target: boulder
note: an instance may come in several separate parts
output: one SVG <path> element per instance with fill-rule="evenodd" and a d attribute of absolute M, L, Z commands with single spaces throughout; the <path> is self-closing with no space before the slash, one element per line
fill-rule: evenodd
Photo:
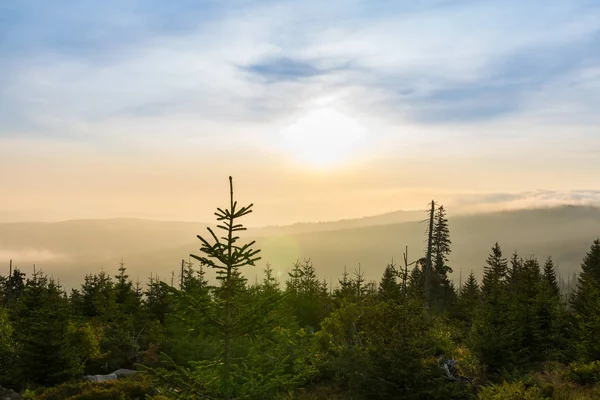
<path fill-rule="evenodd" d="M 6 389 L 0 386 L 0 400 L 22 400 L 22 398 L 19 394 L 12 390 L 8 389 Z"/>
<path fill-rule="evenodd" d="M 119 369 L 111 373 L 115 375 L 120 379 L 124 377 L 128 377 L 134 375 L 138 373 L 138 371 L 127 369 Z"/>
<path fill-rule="evenodd" d="M 93 382 L 103 382 L 116 380 L 119 378 L 113 372 L 112 374 L 104 375 L 88 375 L 84 377 L 85 380 Z"/>

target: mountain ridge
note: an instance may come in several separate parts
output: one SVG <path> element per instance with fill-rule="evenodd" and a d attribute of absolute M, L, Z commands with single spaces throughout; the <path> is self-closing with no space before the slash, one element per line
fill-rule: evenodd
<path fill-rule="evenodd" d="M 200 246 L 197 235 L 206 235 L 207 224 L 188 222 L 172 222 L 117 218 L 101 220 L 75 220 L 65 223 L 0 223 L 0 261 L 4 258 L 7 272 L 9 258 L 28 272 L 33 263 L 56 276 L 67 286 L 80 284 L 85 273 L 97 272 L 103 269 L 116 271 L 119 261 L 124 257 L 131 276 L 145 280 L 152 273 L 166 277 L 179 268 L 182 258 L 187 260 L 190 253 L 197 253 Z M 524 256 L 534 254 L 540 258 L 553 256 L 561 268 L 561 275 L 576 271 L 591 242 L 600 235 L 600 206 L 560 206 L 551 207 L 449 216 L 450 233 L 452 242 L 450 265 L 454 269 L 453 278 L 457 279 L 461 268 L 465 273 L 472 269 L 480 276 L 485 259 L 492 245 L 498 240 L 508 258 L 514 249 Z M 386 218 L 360 220 L 351 226 L 334 222 L 321 224 L 317 229 L 291 229 L 251 228 L 242 235 L 242 240 L 256 240 L 264 258 L 258 266 L 247 271 L 250 276 L 261 275 L 264 264 L 268 261 L 280 272 L 282 279 L 296 260 L 311 258 L 320 276 L 332 279 L 339 277 L 345 264 L 351 270 L 360 263 L 368 279 L 379 280 L 386 264 L 392 260 L 401 260 L 405 246 L 409 246 L 409 259 L 422 256 L 425 246 L 425 224 L 421 223 L 424 212 L 418 220 L 386 223 Z"/>

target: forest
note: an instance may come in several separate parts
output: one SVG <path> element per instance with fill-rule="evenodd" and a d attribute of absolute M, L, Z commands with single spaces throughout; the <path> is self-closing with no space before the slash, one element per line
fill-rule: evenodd
<path fill-rule="evenodd" d="M 421 256 L 414 260 L 390 261 L 378 283 L 367 281 L 360 269 L 344 271 L 334 285 L 318 276 L 318 268 L 308 259 L 295 262 L 284 282 L 280 282 L 267 262 L 262 281 L 249 281 L 262 255 L 254 242 L 243 241 L 243 217 L 252 212 L 252 205 L 241 206 L 235 201 L 231 177 L 228 206 L 216 209 L 217 228 L 198 236 L 198 251 L 182 264 L 181 276 L 174 282 L 164 282 L 152 275 L 145 284 L 133 283 L 123 262 L 113 276 L 105 271 L 87 275 L 79 287 L 67 293 L 57 280 L 38 269 L 28 276 L 16 267 L 0 280 L 0 398 L 17 399 L 313 399 L 600 399 L 600 239 L 590 238 L 589 252 L 581 255 L 581 269 L 572 288 L 559 285 L 560 275 L 551 256 L 506 254 L 499 243 L 491 243 L 480 282 L 473 273 L 458 286 L 447 277 L 453 271 L 447 260 L 452 250 L 451 232 L 443 205 L 433 206 Z M 217 271 L 214 283 L 205 277 L 208 270 Z"/>

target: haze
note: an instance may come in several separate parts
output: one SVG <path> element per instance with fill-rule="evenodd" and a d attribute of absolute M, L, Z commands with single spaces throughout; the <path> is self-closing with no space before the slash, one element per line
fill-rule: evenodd
<path fill-rule="evenodd" d="M 240 201 L 257 204 L 249 225 L 264 225 L 358 217 L 398 210 L 421 210 L 433 197 L 453 213 L 560 204 L 597 204 L 600 197 L 600 112 L 600 4 L 596 1 L 401 2 L 344 0 L 334 1 L 161 1 L 22 1 L 0 3 L 0 216 L 2 221 L 51 221 L 79 218 L 134 217 L 211 222 L 213 209 L 226 199 L 227 175 L 234 175 Z"/>

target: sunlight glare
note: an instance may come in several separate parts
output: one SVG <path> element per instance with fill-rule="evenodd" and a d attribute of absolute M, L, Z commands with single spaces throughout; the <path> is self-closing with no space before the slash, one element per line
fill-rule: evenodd
<path fill-rule="evenodd" d="M 329 107 L 315 110 L 303 115 L 294 123 L 283 130 L 282 134 L 288 152 L 301 161 L 311 166 L 319 168 L 338 165 L 346 161 L 358 149 L 358 145 L 365 137 L 366 131 L 358 122 L 334 109 Z"/>

